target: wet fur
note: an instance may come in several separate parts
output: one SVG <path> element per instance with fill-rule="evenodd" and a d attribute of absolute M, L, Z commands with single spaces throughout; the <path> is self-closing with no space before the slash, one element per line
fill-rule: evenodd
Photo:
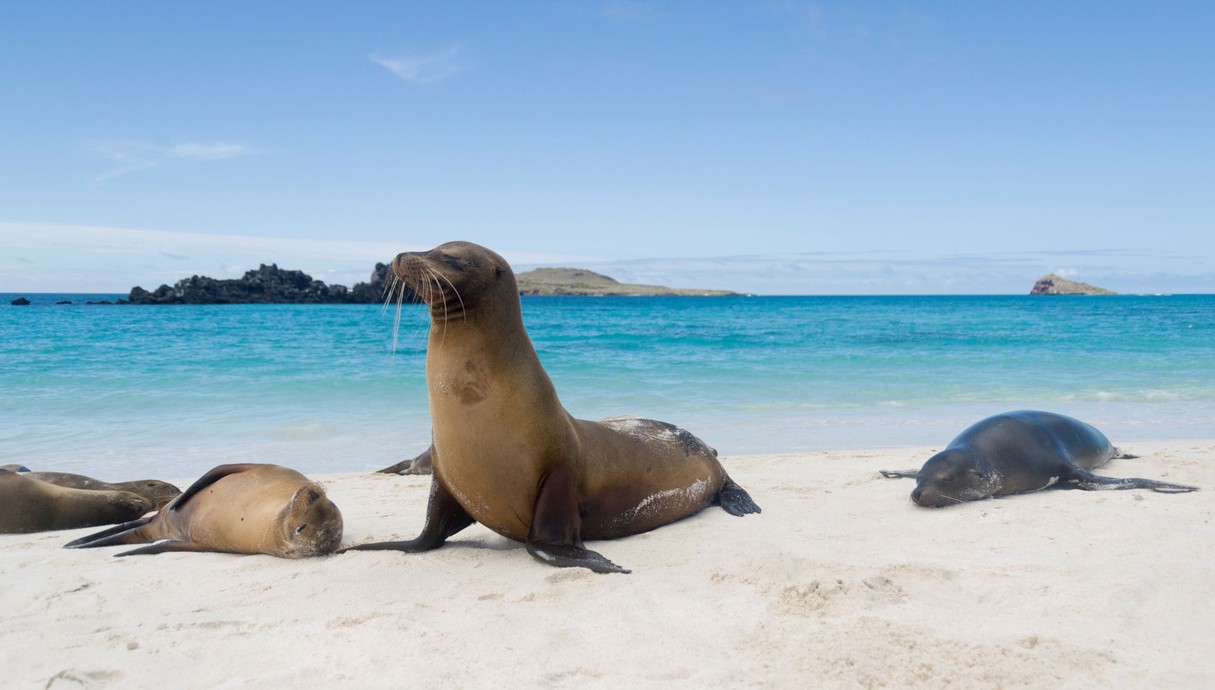
<path fill-rule="evenodd" d="M 911 477 L 918 479 L 910 500 L 923 507 L 939 507 L 986 498 L 1033 492 L 1053 486 L 1086 490 L 1150 489 L 1160 492 L 1177 493 L 1195 491 L 1195 487 L 1139 478 L 1112 478 L 1095 475 L 1091 471 L 1107 464 L 1111 459 L 1136 457 L 1118 451 L 1100 431 L 1081 421 L 1051 412 L 1019 411 L 989 417 L 967 428 L 943 450 L 932 457 L 919 470 L 881 471 L 888 478 Z"/>

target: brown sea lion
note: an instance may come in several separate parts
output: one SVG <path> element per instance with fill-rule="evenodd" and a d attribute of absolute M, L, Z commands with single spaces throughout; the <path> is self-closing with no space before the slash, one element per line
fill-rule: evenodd
<path fill-rule="evenodd" d="M 357 545 L 348 550 L 429 551 L 475 521 L 508 538 L 523 542 L 534 557 L 551 565 L 585 567 L 598 572 L 629 572 L 583 546 L 583 539 L 608 539 L 641 533 L 691 515 L 714 503 L 736 516 L 760 511 L 747 493 L 729 478 L 712 449 L 687 431 L 663 422 L 628 417 L 598 422 L 574 419 L 564 408 L 524 328 L 519 294 L 512 268 L 496 253 L 471 243 L 453 241 L 428 252 L 398 254 L 392 265 L 397 278 L 428 305 L 432 322 L 426 364 L 433 437 L 433 480 L 424 529 L 414 540 Z"/>
<path fill-rule="evenodd" d="M 911 494 L 911 501 L 922 507 L 939 507 L 986 498 L 1037 491 L 1053 485 L 1090 490 L 1133 489 L 1145 488 L 1171 493 L 1195 491 L 1195 487 L 1139 478 L 1112 478 L 1095 475 L 1090 470 L 1101 467 L 1114 458 L 1134 458 L 1119 452 L 1101 432 L 1086 423 L 1061 414 L 1039 411 L 1018 411 L 996 415 L 977 422 L 958 435 L 946 448 L 929 459 L 919 470 L 880 471 L 886 477 L 914 477 L 918 484 Z"/>
<path fill-rule="evenodd" d="M 152 479 L 121 482 L 106 482 L 82 475 L 69 473 L 36 471 L 29 472 L 26 476 L 63 487 L 94 490 L 128 491 L 145 497 L 153 504 L 153 510 L 159 510 L 183 492 L 179 488 L 167 482 Z"/>
<path fill-rule="evenodd" d="M 27 472 L 0 471 L 0 533 L 22 533 L 90 527 L 134 520 L 153 509 L 151 502 L 142 496 L 127 491 L 89 490 L 63 487 L 30 477 Z"/>
<path fill-rule="evenodd" d="M 150 545 L 115 555 L 155 554 L 174 551 L 206 551 L 251 554 L 261 553 L 286 558 L 299 558 L 333 553 L 340 544 L 343 528 L 341 512 L 327 497 L 322 487 L 296 471 L 276 465 L 258 464 L 220 465 L 210 471 L 154 516 L 131 522 L 66 543 L 67 549 L 157 542 Z"/>

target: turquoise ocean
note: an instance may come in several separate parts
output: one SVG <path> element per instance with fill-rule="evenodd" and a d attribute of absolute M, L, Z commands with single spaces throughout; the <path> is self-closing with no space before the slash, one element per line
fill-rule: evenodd
<path fill-rule="evenodd" d="M 1215 296 L 1045 297 L 1013 296 L 623 298 L 523 297 L 524 322 L 567 410 L 590 419 L 634 413 L 686 427 L 725 455 L 914 446 L 940 448 L 965 427 L 984 416 L 1013 409 L 1038 408 L 1074 415 L 1097 425 L 1118 445 L 1161 439 L 1215 439 Z M 108 480 L 195 477 L 218 463 L 271 461 L 315 473 L 373 470 L 422 451 L 430 441 L 424 366 L 428 319 L 422 307 L 405 305 L 394 344 L 394 311 L 370 305 L 85 306 L 121 295 L 42 295 L 28 295 L 31 306 L 8 306 L 17 295 L 0 295 L 0 464 L 19 463 L 35 469 L 82 472 Z"/>

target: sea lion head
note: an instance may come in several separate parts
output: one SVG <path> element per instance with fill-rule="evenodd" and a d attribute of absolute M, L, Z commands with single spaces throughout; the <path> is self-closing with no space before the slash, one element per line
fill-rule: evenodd
<path fill-rule="evenodd" d="M 419 300 L 429 306 L 433 320 L 442 321 L 459 318 L 479 303 L 491 302 L 499 295 L 513 295 L 513 300 L 518 302 L 518 289 L 511 267 L 501 256 L 482 246 L 467 242 L 458 241 L 446 243 L 426 252 L 409 252 L 398 254 L 392 262 L 393 272 L 405 288 L 413 292 Z"/>
<path fill-rule="evenodd" d="M 916 474 L 917 485 L 911 494 L 911 500 L 921 507 L 942 507 L 962 502 L 977 500 L 991 496 L 994 492 L 996 479 L 992 467 L 984 458 L 964 448 L 949 448 L 931 457 Z"/>
<path fill-rule="evenodd" d="M 152 510 L 159 510 L 183 492 L 179 488 L 170 483 L 158 480 L 150 479 L 125 482 L 118 485 L 124 490 L 133 492 L 145 497 L 153 504 Z"/>
<path fill-rule="evenodd" d="M 309 483 L 300 487 L 280 514 L 271 537 L 275 544 L 271 552 L 279 556 L 289 558 L 303 558 L 333 553 L 340 546 L 343 530 L 343 521 L 339 509 L 327 496 L 319 484 Z"/>

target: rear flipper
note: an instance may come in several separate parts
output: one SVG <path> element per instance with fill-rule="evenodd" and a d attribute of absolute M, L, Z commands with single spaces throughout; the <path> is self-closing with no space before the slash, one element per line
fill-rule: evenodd
<path fill-rule="evenodd" d="M 725 475 L 722 487 L 713 501 L 727 512 L 735 516 L 762 512 L 761 508 L 753 501 L 748 492 L 727 476 Z"/>
<path fill-rule="evenodd" d="M 879 472 L 883 477 L 890 478 L 917 478 L 919 470 L 917 469 L 913 469 L 909 470 L 879 470 Z"/>
<path fill-rule="evenodd" d="M 146 537 L 136 531 L 150 522 L 154 516 L 150 516 L 114 526 L 106 529 L 77 539 L 65 544 L 63 548 L 85 548 L 142 543 L 149 541 Z"/>
<path fill-rule="evenodd" d="M 1069 481 L 1082 490 L 1107 490 L 1150 489 L 1158 492 L 1169 493 L 1182 493 L 1196 491 L 1199 487 L 1176 484 L 1141 478 L 1115 478 L 1099 476 L 1082 470 L 1078 470 L 1075 477 Z"/>

